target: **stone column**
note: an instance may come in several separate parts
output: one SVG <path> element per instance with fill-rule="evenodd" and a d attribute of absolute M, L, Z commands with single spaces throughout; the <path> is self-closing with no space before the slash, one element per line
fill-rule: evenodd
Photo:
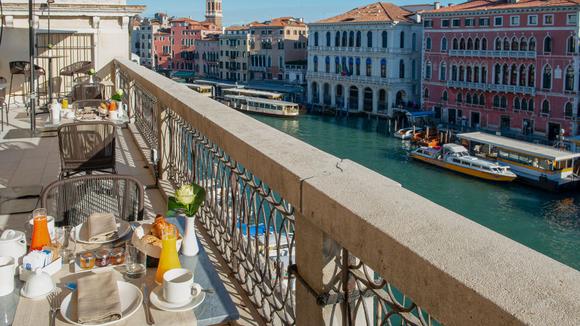
<path fill-rule="evenodd" d="M 379 90 L 377 89 L 372 89 L 373 91 L 373 97 L 372 95 L 373 100 L 372 107 L 372 111 L 373 113 L 377 113 L 378 111 L 378 103 L 379 95 L 378 97 Z"/>
<path fill-rule="evenodd" d="M 331 84 L 330 90 L 331 104 L 332 107 L 336 108 L 336 89 L 337 85 Z"/>
<path fill-rule="evenodd" d="M 312 81 L 309 79 L 307 79 L 307 102 L 310 104 L 314 104 L 312 103 L 313 99 L 313 96 Z"/>
<path fill-rule="evenodd" d="M 360 86 L 359 85 L 358 92 L 358 106 L 357 110 L 359 111 L 363 111 L 364 101 L 364 87 Z"/>

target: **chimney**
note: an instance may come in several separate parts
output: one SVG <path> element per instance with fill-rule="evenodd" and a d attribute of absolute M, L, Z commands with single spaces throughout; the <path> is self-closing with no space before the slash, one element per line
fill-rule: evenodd
<path fill-rule="evenodd" d="M 437 10 L 441 8 L 441 2 L 439 1 L 435 1 L 434 4 L 434 9 Z"/>

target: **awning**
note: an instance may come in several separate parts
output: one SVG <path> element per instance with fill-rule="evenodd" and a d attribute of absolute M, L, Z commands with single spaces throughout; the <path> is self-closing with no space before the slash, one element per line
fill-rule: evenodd
<path fill-rule="evenodd" d="M 423 117 L 428 117 L 433 116 L 434 112 L 432 111 L 417 111 L 413 112 L 407 112 L 407 115 L 409 115 L 414 118 Z"/>
<path fill-rule="evenodd" d="M 189 78 L 194 78 L 195 76 L 195 72 L 191 71 L 177 71 L 173 73 L 172 73 L 171 77 L 176 78 L 180 78 L 184 79 Z"/>

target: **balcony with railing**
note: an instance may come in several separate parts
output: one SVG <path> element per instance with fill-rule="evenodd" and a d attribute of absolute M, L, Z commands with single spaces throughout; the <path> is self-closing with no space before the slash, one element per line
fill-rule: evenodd
<path fill-rule="evenodd" d="M 448 87 L 455 88 L 462 88 L 483 91 L 488 91 L 510 93 L 515 93 L 526 94 L 530 95 L 535 96 L 536 92 L 536 88 L 534 87 L 513 85 L 496 84 L 488 83 L 481 83 L 462 81 L 457 81 L 451 80 L 447 82 Z"/>
<path fill-rule="evenodd" d="M 128 143 L 138 142 L 136 148 L 148 155 L 153 150 L 158 153 L 159 162 L 138 163 L 127 171 L 145 165 L 150 168 L 149 178 L 157 176 L 162 200 L 180 184 L 194 182 L 205 188 L 207 196 L 198 218 L 199 233 L 208 239 L 206 245 L 213 248 L 227 275 L 247 302 L 238 304 L 248 306 L 260 324 L 319 325 L 374 325 L 395 324 L 428 325 L 448 324 L 453 325 L 575 325 L 580 318 L 580 273 L 407 190 L 397 183 L 352 161 L 331 155 L 230 108 L 190 90 L 186 87 L 125 59 L 117 59 L 99 71 L 101 78 L 113 81 L 115 89 L 124 89 L 131 123 L 123 132 Z"/>
<path fill-rule="evenodd" d="M 536 51 L 509 51 L 483 50 L 449 50 L 449 55 L 455 57 L 472 57 L 495 58 L 503 58 L 526 59 L 534 59 L 538 56 Z"/>

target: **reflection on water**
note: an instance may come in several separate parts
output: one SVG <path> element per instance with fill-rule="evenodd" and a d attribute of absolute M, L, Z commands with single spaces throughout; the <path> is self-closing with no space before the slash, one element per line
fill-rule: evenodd
<path fill-rule="evenodd" d="M 294 119 L 284 119 L 254 115 L 253 117 L 325 151 L 342 158 L 351 159 L 400 183 L 406 188 L 417 193 L 474 221 L 568 265 L 580 270 L 580 194 L 552 194 L 516 183 L 508 184 L 496 184 L 461 175 L 432 166 L 410 160 L 400 140 L 388 136 L 389 132 L 384 123 L 364 118 L 339 118 L 315 116 L 304 116 Z"/>

